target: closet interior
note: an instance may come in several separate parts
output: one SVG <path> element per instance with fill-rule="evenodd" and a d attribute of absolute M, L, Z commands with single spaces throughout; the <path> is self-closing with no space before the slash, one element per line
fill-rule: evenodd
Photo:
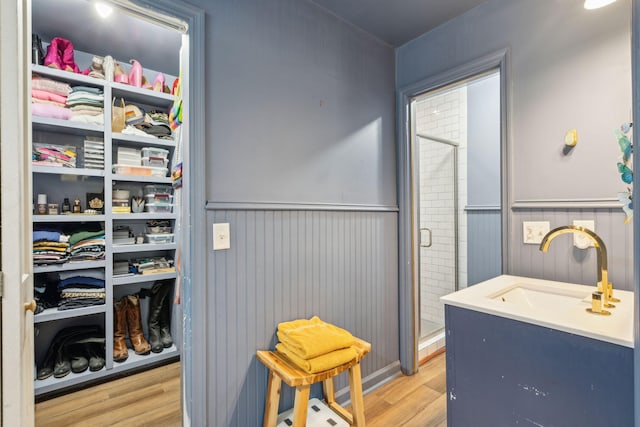
<path fill-rule="evenodd" d="M 183 148 L 188 146 L 182 124 L 180 66 L 186 34 L 177 22 L 169 25 L 122 2 L 105 3 L 112 9 L 98 8 L 96 2 L 85 0 L 32 0 L 32 165 L 34 293 L 37 304 L 35 316 L 35 398 L 66 392 L 127 371 L 142 369 L 181 358 L 181 306 L 175 302 L 179 296 L 180 248 L 185 240 L 180 226 L 189 194 L 182 188 Z"/>

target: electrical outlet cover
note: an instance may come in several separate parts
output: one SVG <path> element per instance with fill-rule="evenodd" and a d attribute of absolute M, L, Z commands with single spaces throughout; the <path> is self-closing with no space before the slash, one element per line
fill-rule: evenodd
<path fill-rule="evenodd" d="M 550 230 L 550 221 L 523 221 L 523 243 L 528 244 L 540 244 L 543 238 Z"/>
<path fill-rule="evenodd" d="M 230 223 L 214 223 L 213 226 L 213 250 L 230 249 Z"/>
<path fill-rule="evenodd" d="M 574 246 L 580 249 L 586 249 L 593 246 L 593 242 L 587 237 L 582 234 L 574 233 L 573 232 Z M 573 220 L 573 225 L 580 226 L 595 232 L 595 220 Z"/>

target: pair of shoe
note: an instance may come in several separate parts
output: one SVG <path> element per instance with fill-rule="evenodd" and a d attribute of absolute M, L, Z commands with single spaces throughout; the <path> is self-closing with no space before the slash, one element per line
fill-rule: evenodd
<path fill-rule="evenodd" d="M 71 71 L 71 72 L 80 73 L 79 68 L 75 62 L 74 57 L 74 49 L 73 44 L 68 40 L 60 37 L 56 37 L 51 40 L 44 58 L 43 65 L 62 70 Z"/>
<path fill-rule="evenodd" d="M 171 296 L 173 287 L 171 282 L 156 282 L 151 289 L 151 296 L 148 320 L 149 336 L 149 340 L 152 352 L 157 353 L 162 352 L 164 348 L 169 348 L 174 344 L 170 332 L 171 306 Z"/>
<path fill-rule="evenodd" d="M 62 378 L 71 372 L 78 373 L 83 372 L 88 368 L 93 371 L 101 370 L 105 366 L 104 351 L 105 340 L 103 331 L 97 326 L 77 326 L 63 329 L 57 333 L 49 347 L 46 356 L 38 367 L 37 374 L 37 379 L 42 380 L 48 378 L 52 375 L 56 378 Z"/>
<path fill-rule="evenodd" d="M 130 341 L 136 354 L 141 355 L 146 355 L 150 353 L 151 347 L 144 337 L 141 319 L 140 300 L 138 294 L 124 296 L 118 300 L 114 300 L 114 338 L 113 357 L 115 362 L 124 362 L 128 357 L 128 351 L 126 343 L 127 329 Z"/>
<path fill-rule="evenodd" d="M 143 69 L 139 61 L 131 58 L 130 62 L 132 65 L 128 74 L 122 69 L 118 63 L 115 64 L 114 73 L 114 81 L 121 83 L 128 84 L 133 86 L 162 92 L 164 87 L 165 79 L 164 75 L 161 73 L 157 74 L 152 84 L 149 84 L 146 78 L 143 74 Z"/>

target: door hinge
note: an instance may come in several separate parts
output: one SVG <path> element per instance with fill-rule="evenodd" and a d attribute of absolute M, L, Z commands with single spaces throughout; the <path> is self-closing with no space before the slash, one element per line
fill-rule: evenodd
<path fill-rule="evenodd" d="M 4 294 L 4 278 L 3 273 L 4 272 L 0 271 L 0 298 L 3 298 Z"/>

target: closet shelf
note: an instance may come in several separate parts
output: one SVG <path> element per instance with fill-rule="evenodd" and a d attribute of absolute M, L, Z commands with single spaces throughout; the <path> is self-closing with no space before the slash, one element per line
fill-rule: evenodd
<path fill-rule="evenodd" d="M 103 268 L 106 266 L 106 262 L 103 259 L 102 261 L 90 261 L 72 262 L 68 262 L 61 264 L 35 265 L 33 269 L 34 274 L 51 272 L 68 271 L 88 269 L 95 268 Z"/>
<path fill-rule="evenodd" d="M 93 372 L 89 370 L 81 373 L 70 373 L 66 376 L 62 378 L 56 378 L 52 376 L 44 380 L 35 380 L 34 385 L 34 390 L 36 395 L 39 395 L 57 390 L 63 387 L 67 387 L 82 384 L 92 380 L 101 378 L 111 374 L 113 372 L 104 368 L 99 371 Z"/>
<path fill-rule="evenodd" d="M 73 309 L 67 310 L 57 310 L 57 308 L 53 308 L 47 309 L 40 313 L 34 316 L 34 324 L 64 319 L 73 318 L 80 316 L 84 316 L 102 313 L 105 313 L 106 309 L 104 304 L 98 305 Z"/>
<path fill-rule="evenodd" d="M 135 220 L 150 220 L 157 219 L 155 220 L 170 219 L 177 219 L 177 213 L 130 213 L 128 214 L 113 214 L 112 217 L 114 221 L 123 220 L 128 220 L 126 221 Z"/>
<path fill-rule="evenodd" d="M 32 65 L 32 71 L 37 74 L 59 80 L 63 80 L 69 83 L 73 86 L 74 83 L 93 86 L 103 87 L 105 84 L 105 80 L 98 79 L 81 74 L 52 68 L 40 65 Z"/>
<path fill-rule="evenodd" d="M 174 344 L 169 348 L 164 349 L 161 353 L 151 353 L 145 356 L 136 355 L 133 350 L 129 347 L 129 356 L 127 360 L 121 363 L 114 363 L 112 369 L 108 369 L 104 368 L 100 371 L 92 372 L 88 370 L 81 373 L 71 373 L 62 378 L 58 378 L 50 377 L 44 380 L 35 380 L 35 391 L 36 395 L 40 395 L 67 387 L 82 384 L 91 381 L 98 380 L 104 377 L 110 376 L 118 372 L 122 372 L 173 359 L 178 360 L 180 353 Z"/>
<path fill-rule="evenodd" d="M 67 215 L 33 215 L 33 223 L 49 223 L 54 222 L 58 223 L 65 222 L 100 222 L 105 221 L 105 215 L 76 214 L 71 214 Z"/>
<path fill-rule="evenodd" d="M 166 244 L 145 244 L 123 245 L 112 245 L 112 249 L 113 253 L 125 253 L 146 252 L 163 251 L 170 250 L 174 250 L 178 247 L 176 243 L 168 243 Z"/>
<path fill-rule="evenodd" d="M 96 134 L 103 135 L 104 131 L 104 126 L 100 125 L 69 120 L 65 120 L 38 116 L 33 116 L 32 118 L 33 130 L 43 130 L 48 132 L 65 133 L 63 134 L 85 135 Z"/>
<path fill-rule="evenodd" d="M 133 143 L 146 146 L 150 145 L 153 146 L 157 146 L 173 148 L 176 146 L 175 141 L 171 140 L 166 140 L 153 137 L 149 137 L 119 133 L 112 133 L 112 140 L 117 141 L 124 141 L 129 143 Z"/>
<path fill-rule="evenodd" d="M 114 286 L 121 285 L 125 285 L 137 283 L 142 283 L 155 281 L 160 280 L 174 279 L 178 276 L 176 271 L 168 273 L 152 274 L 143 275 L 139 274 L 130 276 L 114 277 L 113 276 L 112 283 Z"/>
<path fill-rule="evenodd" d="M 132 175 L 112 174 L 113 181 L 120 181 L 135 182 L 150 183 L 171 184 L 171 178 L 169 177 L 140 176 Z"/>
<path fill-rule="evenodd" d="M 173 95 L 155 91 L 149 89 L 145 89 L 125 84 L 114 82 L 110 82 L 112 89 L 112 96 L 118 98 L 124 98 L 126 103 L 140 103 L 165 109 L 172 106 L 175 98 Z"/>
<path fill-rule="evenodd" d="M 55 167 L 36 165 L 32 165 L 32 172 L 42 174 L 65 175 L 88 176 L 100 177 L 104 177 L 104 170 L 96 169 L 78 168 Z"/>

